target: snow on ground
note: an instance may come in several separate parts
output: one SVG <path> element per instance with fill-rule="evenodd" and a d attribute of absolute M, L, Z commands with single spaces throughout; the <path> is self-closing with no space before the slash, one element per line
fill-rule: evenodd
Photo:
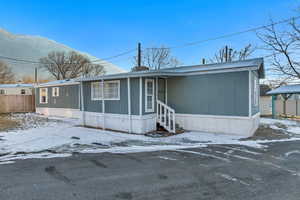
<path fill-rule="evenodd" d="M 76 125 L 78 120 L 63 118 L 46 118 L 40 123 L 36 123 L 35 118 L 41 119 L 41 115 L 32 114 L 26 115 L 14 116 L 23 118 L 26 129 L 18 129 L 6 132 L 0 132 L 0 164 L 9 164 L 11 160 L 34 158 L 42 158 L 63 157 L 70 156 L 74 153 L 99 153 L 104 152 L 119 153 L 140 152 L 164 150 L 173 150 L 184 149 L 194 147 L 205 147 L 209 144 L 232 144 L 243 145 L 258 148 L 266 147 L 266 143 L 282 141 L 300 140 L 300 138 L 292 138 L 277 140 L 241 140 L 243 137 L 229 135 L 198 132 L 186 132 L 175 136 L 155 138 L 147 136 L 122 133 L 81 127 Z M 297 128 L 297 122 L 285 120 L 262 119 L 262 123 L 272 125 L 282 123 L 288 126 L 288 130 L 300 130 L 300 126 Z"/>

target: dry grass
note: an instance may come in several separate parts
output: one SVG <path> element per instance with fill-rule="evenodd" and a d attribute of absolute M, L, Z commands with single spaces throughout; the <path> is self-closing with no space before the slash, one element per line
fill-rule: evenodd
<path fill-rule="evenodd" d="M 4 114 L 3 114 L 1 115 L 0 116 L 0 131 L 5 131 L 16 128 L 19 124 L 19 122 L 15 120 L 9 119 L 9 116 Z"/>

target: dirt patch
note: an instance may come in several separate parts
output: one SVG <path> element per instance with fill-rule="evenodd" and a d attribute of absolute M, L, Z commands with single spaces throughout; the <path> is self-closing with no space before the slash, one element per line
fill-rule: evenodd
<path fill-rule="evenodd" d="M 33 128 L 44 127 L 42 126 L 47 126 L 50 124 L 54 124 L 63 122 L 61 120 L 51 119 L 48 118 L 44 116 L 33 113 L 13 113 L 11 114 L 1 114 L 0 117 L 0 132 L 7 131 L 21 130 L 25 130 Z"/>
<path fill-rule="evenodd" d="M 241 139 L 242 141 L 247 140 L 272 140 L 285 139 L 289 139 L 290 137 L 290 135 L 285 131 L 286 127 L 285 125 L 281 124 L 277 124 L 275 125 L 279 128 L 277 129 L 273 129 L 268 125 L 262 124 L 264 125 L 260 125 L 260 126 L 257 130 L 253 136 L 243 139 Z"/>
<path fill-rule="evenodd" d="M 19 126 L 20 124 L 21 123 L 16 120 L 13 120 L 8 118 L 8 115 L 6 115 L 2 114 L 1 116 L 0 114 L 0 132 L 3 131 L 8 131 L 13 129 Z"/>

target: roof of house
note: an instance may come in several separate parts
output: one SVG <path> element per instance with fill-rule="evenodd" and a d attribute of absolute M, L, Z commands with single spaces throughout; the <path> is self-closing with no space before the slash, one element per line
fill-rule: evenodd
<path fill-rule="evenodd" d="M 281 86 L 275 89 L 268 92 L 266 93 L 270 95 L 275 94 L 287 94 L 300 93 L 300 84 L 296 84 L 292 85 L 289 85 Z"/>
<path fill-rule="evenodd" d="M 72 85 L 79 84 L 79 82 L 78 82 L 74 79 L 68 79 L 64 80 L 58 80 L 45 83 L 43 83 L 36 86 L 39 87 L 46 87 L 53 86 L 68 85 Z"/>
<path fill-rule="evenodd" d="M 267 94 L 270 90 L 271 92 L 271 90 L 270 86 L 265 84 L 261 84 L 260 87 L 260 96 L 269 96 L 269 94 Z"/>
<path fill-rule="evenodd" d="M 140 77 L 163 76 L 185 76 L 198 74 L 213 73 L 218 73 L 236 71 L 254 70 L 258 70 L 260 79 L 265 77 L 264 70 L 263 58 L 256 58 L 254 59 L 245 60 L 241 61 L 237 61 L 222 63 L 207 64 L 203 65 L 184 66 L 171 68 L 167 68 L 156 70 L 137 71 L 135 72 L 122 73 L 107 75 L 93 77 L 89 77 L 77 79 L 77 81 L 86 81 L 114 79 L 120 78 L 135 77 Z"/>
<path fill-rule="evenodd" d="M 0 88 L 32 88 L 35 86 L 32 84 L 0 84 Z"/>

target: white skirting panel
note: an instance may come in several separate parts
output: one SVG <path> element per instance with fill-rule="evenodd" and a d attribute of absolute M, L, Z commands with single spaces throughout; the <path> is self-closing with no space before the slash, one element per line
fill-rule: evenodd
<path fill-rule="evenodd" d="M 99 128 L 106 127 L 104 128 L 119 131 L 129 132 L 131 126 L 131 132 L 134 133 L 138 134 L 142 134 L 156 130 L 156 114 L 142 115 L 144 116 L 136 115 L 131 115 L 131 119 L 130 121 L 129 116 L 126 114 L 114 114 L 106 113 L 104 114 L 105 118 L 104 122 L 103 119 L 103 115 L 102 113 L 92 112 L 85 112 L 85 124 L 83 124 L 83 120 L 81 120 L 83 125 Z M 130 123 L 131 120 L 131 124 Z"/>
<path fill-rule="evenodd" d="M 36 113 L 45 115 L 50 116 L 68 117 L 71 118 L 81 118 L 81 111 L 78 109 L 59 108 L 54 108 L 42 107 L 37 107 L 36 109 Z"/>
<path fill-rule="evenodd" d="M 251 117 L 239 117 L 221 116 L 205 115 L 183 114 L 176 114 L 176 123 L 177 123 L 186 130 L 207 132 L 220 133 L 244 136 L 248 137 L 253 135 L 257 129 L 259 125 L 260 117 L 260 113 L 258 113 Z"/>

